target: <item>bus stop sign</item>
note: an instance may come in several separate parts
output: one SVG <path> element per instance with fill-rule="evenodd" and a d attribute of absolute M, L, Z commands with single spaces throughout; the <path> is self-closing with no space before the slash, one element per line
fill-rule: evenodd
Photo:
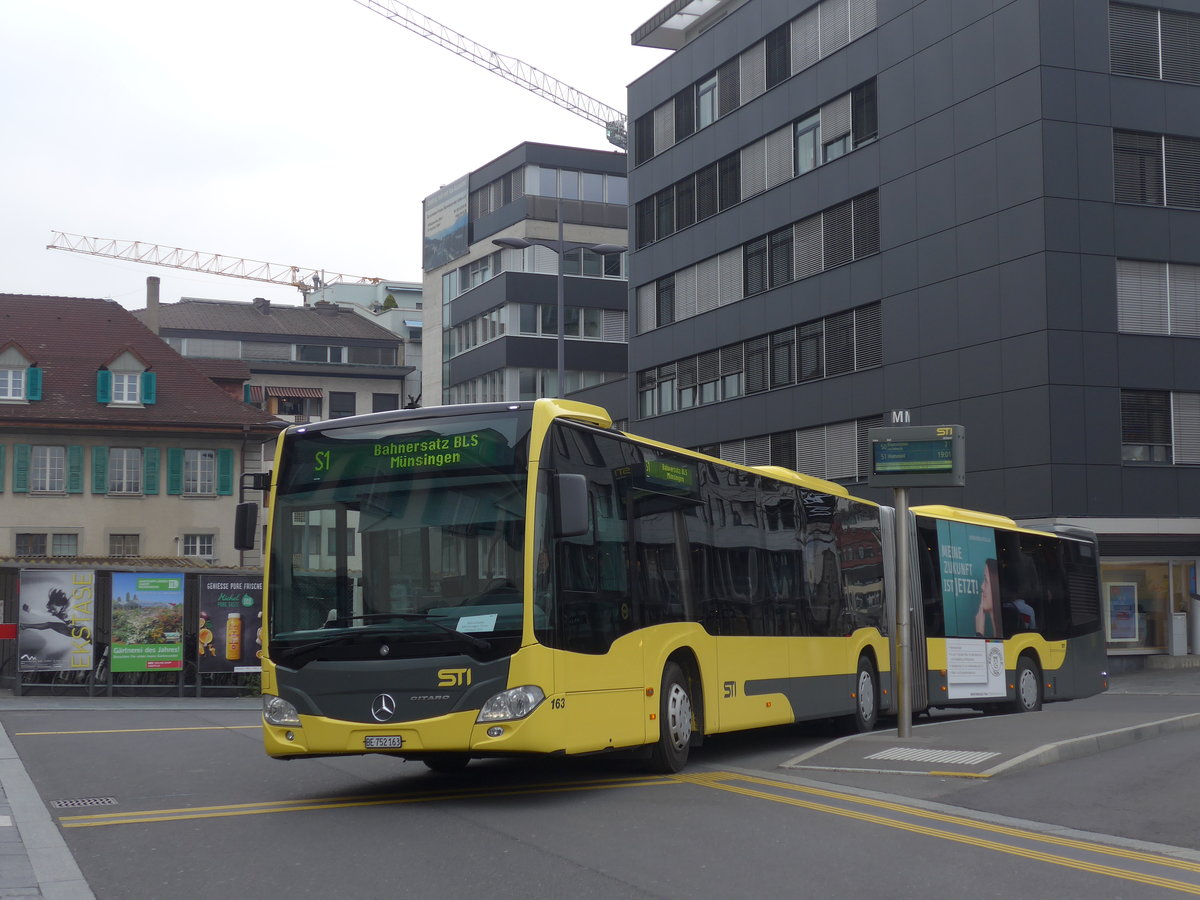
<path fill-rule="evenodd" d="M 923 426 L 895 426 L 872 427 L 868 432 L 871 455 L 869 483 L 872 487 L 955 487 L 965 485 L 965 429 L 959 425 Z"/>

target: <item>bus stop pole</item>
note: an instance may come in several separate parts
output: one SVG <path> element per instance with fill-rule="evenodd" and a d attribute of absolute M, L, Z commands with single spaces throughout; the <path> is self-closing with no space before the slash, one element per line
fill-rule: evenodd
<path fill-rule="evenodd" d="M 910 738 L 912 726 L 911 682 L 912 672 L 910 646 L 910 605 L 909 572 L 910 564 L 908 506 L 908 490 L 904 487 L 895 487 L 894 492 L 894 502 L 896 526 L 896 624 L 895 649 L 893 669 L 898 738 Z"/>

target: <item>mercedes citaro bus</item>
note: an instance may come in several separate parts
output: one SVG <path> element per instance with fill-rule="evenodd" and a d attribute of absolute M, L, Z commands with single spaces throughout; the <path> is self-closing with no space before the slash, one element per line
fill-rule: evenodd
<path fill-rule="evenodd" d="M 740 465 L 614 430 L 604 409 L 557 399 L 389 411 L 290 427 L 281 436 L 269 482 L 262 679 L 265 751 L 280 758 L 379 753 L 420 760 L 436 770 L 457 769 L 473 758 L 643 749 L 655 771 L 677 772 L 706 734 L 833 717 L 860 731 L 872 729 L 881 715 L 894 714 L 895 529 L 910 528 L 912 710 L 942 705 L 1032 711 L 1044 702 L 1092 695 L 1106 688 L 1096 537 L 1080 530 L 1032 530 L 1003 517 L 944 507 L 913 507 L 903 523 L 893 509 L 850 496 L 843 486 L 778 467 Z M 255 532 L 254 504 L 241 504 L 237 540 L 244 550 Z"/>

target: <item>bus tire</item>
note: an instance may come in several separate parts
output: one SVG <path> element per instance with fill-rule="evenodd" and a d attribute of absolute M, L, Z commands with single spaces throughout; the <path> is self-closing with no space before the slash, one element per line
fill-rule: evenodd
<path fill-rule="evenodd" d="M 659 699 L 660 705 L 659 716 L 660 736 L 651 753 L 651 771 L 663 774 L 672 774 L 681 771 L 687 763 L 692 732 L 693 710 L 688 681 L 678 663 L 669 662 L 664 668 Z"/>
<path fill-rule="evenodd" d="M 849 717 L 848 724 L 853 731 L 859 733 L 867 733 L 873 731 L 877 723 L 879 714 L 879 680 L 873 664 L 867 656 L 860 656 L 855 681 L 855 713 Z"/>
<path fill-rule="evenodd" d="M 1015 695 L 1008 708 L 1014 713 L 1033 712 L 1042 709 L 1042 694 L 1041 673 L 1035 661 L 1028 655 L 1022 655 L 1018 660 L 1014 678 Z"/>
<path fill-rule="evenodd" d="M 451 753 L 445 753 L 425 757 L 421 760 L 432 771 L 444 774 L 456 774 L 462 772 L 468 765 L 470 758 L 467 754 Z"/>

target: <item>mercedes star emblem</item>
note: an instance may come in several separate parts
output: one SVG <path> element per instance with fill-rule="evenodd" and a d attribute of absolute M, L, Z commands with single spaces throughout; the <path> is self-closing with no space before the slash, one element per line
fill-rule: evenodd
<path fill-rule="evenodd" d="M 371 707 L 371 712 L 374 718 L 380 722 L 385 722 L 392 718 L 396 711 L 396 703 L 393 697 L 389 694 L 384 693 L 377 696 L 373 701 Z"/>

